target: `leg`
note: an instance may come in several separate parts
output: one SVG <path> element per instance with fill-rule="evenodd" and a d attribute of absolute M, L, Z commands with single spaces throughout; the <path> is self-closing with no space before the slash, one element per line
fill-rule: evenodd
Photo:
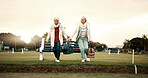
<path fill-rule="evenodd" d="M 57 60 L 59 60 L 60 56 L 60 42 L 61 41 L 57 42 Z"/>
<path fill-rule="evenodd" d="M 57 59 L 57 43 L 54 43 L 54 49 L 53 47 L 54 51 L 54 54 Z"/>
<path fill-rule="evenodd" d="M 84 40 L 83 44 L 84 43 L 85 54 L 88 48 L 88 42 L 86 38 L 84 38 L 83 42 Z"/>
<path fill-rule="evenodd" d="M 90 58 L 87 58 L 86 52 L 88 49 L 88 42 L 87 38 L 84 38 L 84 46 L 86 58 L 86 61 L 90 61 Z"/>
<path fill-rule="evenodd" d="M 85 54 L 84 47 L 83 38 L 79 38 L 78 42 L 81 53 L 81 56 L 84 60 L 85 58 Z"/>

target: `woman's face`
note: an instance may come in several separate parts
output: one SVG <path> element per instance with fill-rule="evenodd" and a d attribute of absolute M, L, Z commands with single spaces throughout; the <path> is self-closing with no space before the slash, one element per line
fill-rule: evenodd
<path fill-rule="evenodd" d="M 81 18 L 81 23 L 84 24 L 85 24 L 86 20 L 84 17 L 82 20 Z"/>
<path fill-rule="evenodd" d="M 55 26 L 56 25 L 60 22 L 59 21 L 55 19 L 54 22 Z"/>

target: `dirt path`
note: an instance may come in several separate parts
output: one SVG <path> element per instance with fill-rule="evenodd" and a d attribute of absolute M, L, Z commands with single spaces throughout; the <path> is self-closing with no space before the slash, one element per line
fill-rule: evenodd
<path fill-rule="evenodd" d="M 45 73 L 49 72 L 54 73 L 134 73 L 134 67 L 126 66 L 74 66 L 76 65 L 68 66 L 12 66 L 4 65 L 0 65 L 0 72 L 38 72 Z M 144 67 L 138 67 L 138 73 L 148 74 L 148 68 Z"/>

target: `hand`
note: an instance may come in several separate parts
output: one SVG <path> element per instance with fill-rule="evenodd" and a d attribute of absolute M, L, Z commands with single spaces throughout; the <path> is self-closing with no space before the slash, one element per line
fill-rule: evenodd
<path fill-rule="evenodd" d="M 48 39 L 46 39 L 46 42 L 48 42 Z"/>
<path fill-rule="evenodd" d="M 68 39 L 65 40 L 68 41 Z"/>

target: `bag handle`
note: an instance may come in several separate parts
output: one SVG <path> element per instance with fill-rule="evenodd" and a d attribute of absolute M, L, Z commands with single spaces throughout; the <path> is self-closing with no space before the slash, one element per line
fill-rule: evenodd
<path fill-rule="evenodd" d="M 70 42 L 69 37 L 67 42 L 66 40 L 66 44 L 69 44 L 69 40 Z"/>

